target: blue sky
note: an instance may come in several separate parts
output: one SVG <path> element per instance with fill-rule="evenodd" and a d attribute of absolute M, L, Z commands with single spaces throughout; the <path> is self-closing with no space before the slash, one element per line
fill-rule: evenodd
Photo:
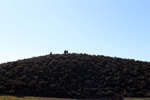
<path fill-rule="evenodd" d="M 62 53 L 66 49 L 71 53 L 85 53 L 98 55 L 102 55 L 140 60 L 145 61 L 150 61 L 150 45 L 149 47 L 150 39 L 150 0 L 0 0 L 0 63 L 37 56 L 49 54 L 50 52 L 57 53 Z"/>

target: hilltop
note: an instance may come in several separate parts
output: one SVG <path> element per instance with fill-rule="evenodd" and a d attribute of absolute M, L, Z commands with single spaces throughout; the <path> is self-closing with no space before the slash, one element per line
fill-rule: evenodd
<path fill-rule="evenodd" d="M 62 98 L 92 98 L 109 97 L 117 93 L 121 93 L 125 88 L 127 91 L 127 96 L 140 97 L 150 97 L 150 86 L 149 88 L 150 80 L 150 63 L 148 62 L 137 61 L 129 59 L 123 59 L 114 57 L 110 57 L 99 55 L 98 56 L 85 54 L 78 54 L 72 53 L 74 54 L 53 54 L 37 57 L 6 63 L 0 65 L 0 94 L 12 95 L 35 96 L 61 97 Z"/>

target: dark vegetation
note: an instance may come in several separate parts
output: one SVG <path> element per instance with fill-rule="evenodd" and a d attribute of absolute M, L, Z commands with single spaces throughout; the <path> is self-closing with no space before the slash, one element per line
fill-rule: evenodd
<path fill-rule="evenodd" d="M 127 91 L 127 96 L 144 97 L 150 97 L 150 63 L 148 62 L 137 61 L 129 59 L 113 58 L 111 57 L 82 54 L 68 54 L 68 52 L 64 52 L 64 54 L 52 54 L 44 56 L 31 58 L 29 59 L 21 60 L 14 62 L 5 63 L 0 65 L 0 94 L 15 95 L 38 96 L 58 97 L 81 98 L 92 98 L 109 97 L 117 93 L 121 93 L 125 88 Z"/>
<path fill-rule="evenodd" d="M 117 94 L 113 96 L 110 100 L 124 100 L 124 94 L 122 93 L 118 94 Z"/>

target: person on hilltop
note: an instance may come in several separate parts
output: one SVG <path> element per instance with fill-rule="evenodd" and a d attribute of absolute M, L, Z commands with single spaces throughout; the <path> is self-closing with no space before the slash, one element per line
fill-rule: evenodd
<path fill-rule="evenodd" d="M 64 53 L 65 55 L 68 54 L 68 50 L 65 50 Z"/>

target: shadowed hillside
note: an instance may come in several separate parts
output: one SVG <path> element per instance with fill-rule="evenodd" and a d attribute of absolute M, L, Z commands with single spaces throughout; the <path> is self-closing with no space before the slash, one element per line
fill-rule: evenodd
<path fill-rule="evenodd" d="M 68 98 L 92 98 L 109 97 L 117 93 L 121 93 L 125 88 L 127 91 L 127 96 L 136 96 L 145 97 L 150 96 L 150 86 L 149 88 L 150 80 L 150 63 L 146 62 L 136 61 L 127 59 L 115 58 L 103 56 L 99 56 L 83 54 L 53 54 L 49 55 L 43 56 L 13 62 L 6 63 L 0 65 L 0 94 L 14 95 L 37 96 L 62 97 Z"/>

